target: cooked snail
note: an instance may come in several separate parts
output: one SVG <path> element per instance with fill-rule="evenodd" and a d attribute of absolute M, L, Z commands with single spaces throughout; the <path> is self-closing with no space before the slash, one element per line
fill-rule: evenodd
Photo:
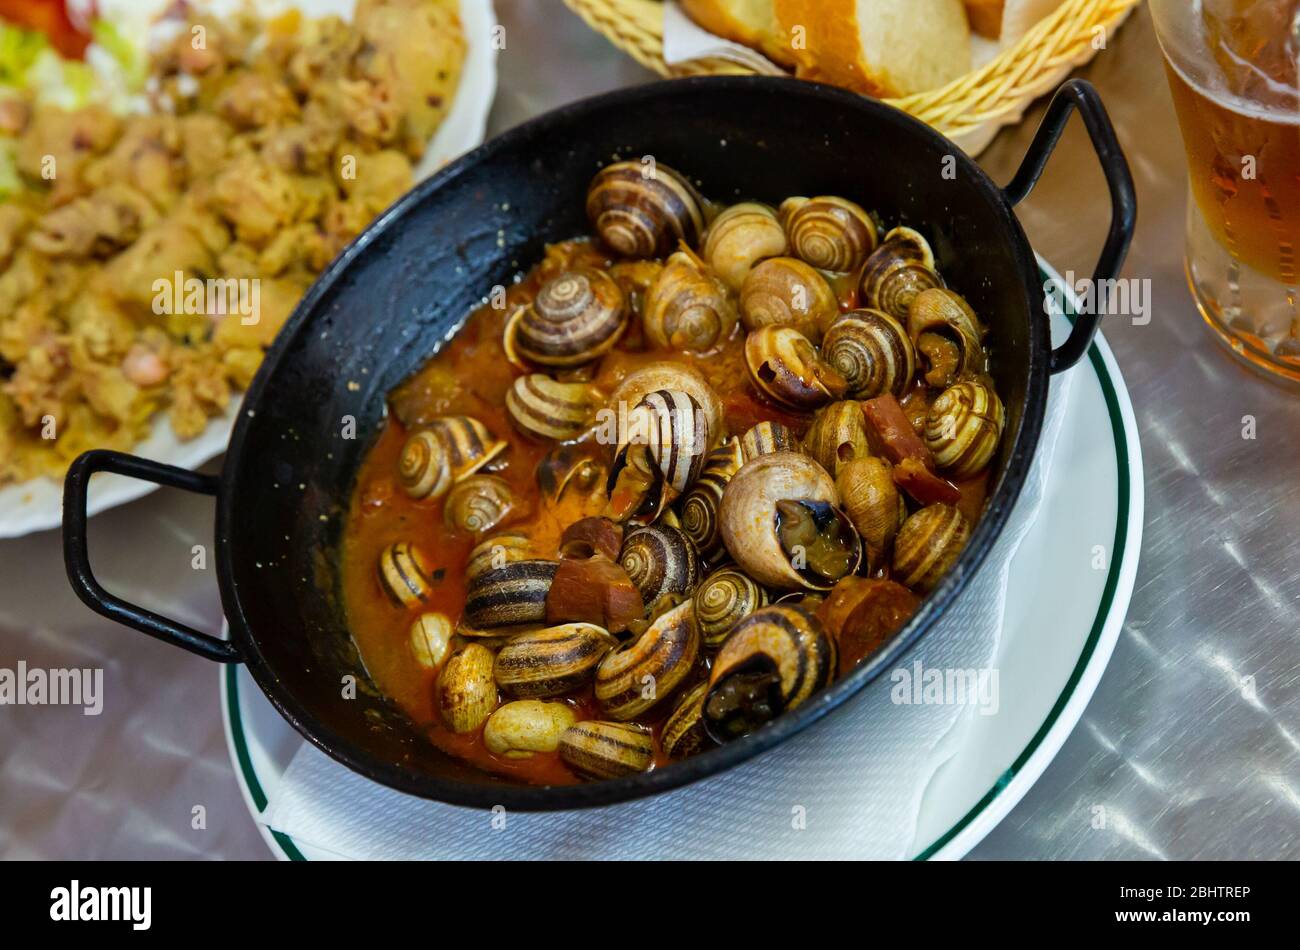
<path fill-rule="evenodd" d="M 787 235 L 792 254 L 819 270 L 842 273 L 856 270 L 876 247 L 877 233 L 875 224 L 865 210 L 853 202 L 832 195 L 812 198 L 795 197 L 786 199 L 780 206 L 779 213 Z"/>
<path fill-rule="evenodd" d="M 627 723 L 590 720 L 570 726 L 560 737 L 558 746 L 560 758 L 583 776 L 598 779 L 615 778 L 648 770 L 653 763 L 654 757 L 653 735 L 648 728 Z"/>
<path fill-rule="evenodd" d="M 624 531 L 623 526 L 605 517 L 586 517 L 566 527 L 561 536 L 559 551 L 561 557 L 568 559 L 588 559 L 595 556 L 601 556 L 611 560 L 617 559 L 622 549 Z"/>
<path fill-rule="evenodd" d="M 808 411 L 844 396 L 848 386 L 845 379 L 836 369 L 821 360 L 811 342 L 792 327 L 765 326 L 750 332 L 745 341 L 745 359 L 752 383 L 763 394 L 778 404 L 795 409 Z"/>
<path fill-rule="evenodd" d="M 831 474 L 836 475 L 841 465 L 850 461 L 870 454 L 866 425 L 862 410 L 859 404 L 853 401 L 836 401 L 818 411 L 803 440 L 803 450 Z"/>
<path fill-rule="evenodd" d="M 791 429 L 780 422 L 764 421 L 753 425 L 741 438 L 741 445 L 743 457 L 746 462 L 763 455 L 784 451 L 799 451 L 801 445 Z"/>
<path fill-rule="evenodd" d="M 712 222 L 705 236 L 702 251 L 704 258 L 722 280 L 734 291 L 740 291 L 746 277 L 756 264 L 768 258 L 785 256 L 788 251 L 786 232 L 772 208 L 764 204 L 753 202 L 744 202 L 727 208 Z"/>
<path fill-rule="evenodd" d="M 944 504 L 934 504 L 920 509 L 907 518 L 899 530 L 894 542 L 893 571 L 896 578 L 906 586 L 925 593 L 933 589 L 956 561 L 970 536 L 970 527 L 966 519 L 957 508 Z"/>
<path fill-rule="evenodd" d="M 703 643 L 707 646 L 717 646 L 723 642 L 737 622 L 767 604 L 767 593 L 763 587 L 734 566 L 724 566 L 709 574 L 694 591 L 694 606 L 696 619 Z"/>
<path fill-rule="evenodd" d="M 427 426 L 412 433 L 405 441 L 399 461 L 398 480 L 404 491 L 413 498 L 437 498 L 446 493 L 453 483 L 474 474 L 497 459 L 509 447 L 505 441 L 496 439 L 483 423 L 469 416 L 447 416 L 434 419 Z"/>
<path fill-rule="evenodd" d="M 979 381 L 970 380 L 957 383 L 945 390 L 931 405 L 927 414 L 923 432 L 924 440 L 939 467 L 956 479 L 971 478 L 988 465 L 1000 442 L 1005 422 L 1005 413 L 1000 399 L 991 387 Z"/>
<path fill-rule="evenodd" d="M 697 753 L 712 742 L 704 727 L 703 718 L 703 705 L 709 682 L 704 680 L 684 693 L 662 728 L 661 742 L 664 753 L 671 758 L 683 758 Z"/>
<path fill-rule="evenodd" d="M 432 563 L 423 550 L 416 546 L 405 542 L 397 542 L 385 548 L 381 553 L 378 566 L 379 581 L 383 590 L 397 606 L 412 607 L 426 600 L 431 593 L 434 574 Z"/>
<path fill-rule="evenodd" d="M 646 338 L 655 348 L 703 352 L 711 350 L 730 337 L 739 319 L 731 293 L 723 282 L 690 249 L 683 249 L 669 257 L 663 269 L 643 300 L 642 325 Z"/>
<path fill-rule="evenodd" d="M 716 442 L 724 433 L 724 415 L 722 401 L 704 376 L 692 367 L 677 362 L 665 361 L 649 364 L 629 374 L 618 387 L 608 404 L 612 416 L 621 426 L 625 424 L 627 415 L 649 394 L 656 391 L 678 391 L 688 394 L 704 411 L 710 435 Z M 605 444 L 617 444 L 626 440 L 620 430 L 612 438 L 604 438 Z"/>
<path fill-rule="evenodd" d="M 558 747 L 560 736 L 577 721 L 576 712 L 565 703 L 532 699 L 523 699 L 504 704 L 488 717 L 483 733 L 484 744 L 492 752 L 512 759 L 525 758 L 538 753 L 554 752 Z"/>
<path fill-rule="evenodd" d="M 475 731 L 487 720 L 497 706 L 499 693 L 493 676 L 494 657 L 490 649 L 478 643 L 469 643 L 455 651 L 447 660 L 438 679 L 438 702 L 442 719 L 453 732 L 461 734 Z"/>
<path fill-rule="evenodd" d="M 932 288 L 917 295 L 911 305 L 907 322 L 908 330 L 920 360 L 925 368 L 924 380 L 931 386 L 947 387 L 962 376 L 983 372 L 985 359 L 982 344 L 984 330 L 970 306 L 960 295 L 944 288 Z"/>
<path fill-rule="evenodd" d="M 831 681 L 838 664 L 835 642 L 828 637 L 817 617 L 800 606 L 770 605 L 748 616 L 736 626 L 713 662 L 703 710 L 705 729 L 718 742 L 726 742 L 749 733 L 788 709 L 796 708 Z"/>
<path fill-rule="evenodd" d="M 590 384 L 585 382 L 560 382 L 543 374 L 531 374 L 516 379 L 506 394 L 506 406 L 512 422 L 524 433 L 539 439 L 561 441 L 576 439 L 591 425 L 600 403 Z"/>
<path fill-rule="evenodd" d="M 832 288 L 817 270 L 797 258 L 779 257 L 765 260 L 754 267 L 745 279 L 740 292 L 740 315 L 746 329 L 750 331 L 769 326 L 793 328 L 815 343 L 820 341 L 823 334 L 839 313 L 838 304 Z"/>
<path fill-rule="evenodd" d="M 733 437 L 717 447 L 706 456 L 701 473 L 682 500 L 680 507 L 681 530 L 694 545 L 700 555 L 707 558 L 713 556 L 722 545 L 718 528 L 717 513 L 722 494 L 728 481 L 739 469 L 745 460 L 739 439 Z"/>
<path fill-rule="evenodd" d="M 598 667 L 595 682 L 595 696 L 609 716 L 622 722 L 634 719 L 671 694 L 693 669 L 699 654 L 700 640 L 690 599 L 658 616 L 637 638 L 606 655 Z"/>
<path fill-rule="evenodd" d="M 725 546 L 735 563 L 756 582 L 778 590 L 829 589 L 838 578 L 835 571 L 853 572 L 861 558 L 861 546 L 846 515 L 839 509 L 840 499 L 831 476 L 810 457 L 792 452 L 777 452 L 748 461 L 725 487 L 720 508 L 720 528 Z"/>
<path fill-rule="evenodd" d="M 506 693 L 523 698 L 537 698 L 558 696 L 592 680 L 596 667 L 608 651 L 617 646 L 617 640 L 604 628 L 588 623 L 568 623 L 562 625 L 519 634 L 506 643 L 497 654 L 494 670 L 495 681 Z"/>
<path fill-rule="evenodd" d="M 648 393 L 628 416 L 628 441 L 645 442 L 652 459 L 675 496 L 682 494 L 699 475 L 711 443 L 711 438 L 706 414 L 698 402 L 686 392 L 674 390 L 662 390 Z"/>
<path fill-rule="evenodd" d="M 487 475 L 474 475 L 456 484 L 447 497 L 444 513 L 444 519 L 448 527 L 454 530 L 481 535 L 494 529 L 503 523 L 517 507 L 517 500 L 509 484 L 499 476 Z"/>
<path fill-rule="evenodd" d="M 665 257 L 683 241 L 692 246 L 696 245 L 706 226 L 704 201 L 685 177 L 662 163 L 646 164 L 628 161 L 607 165 L 593 179 L 588 189 L 586 201 L 587 217 L 594 230 L 607 246 L 621 256 L 634 258 Z"/>
<path fill-rule="evenodd" d="M 605 463 L 594 456 L 592 446 L 586 443 L 558 445 L 548 452 L 537 465 L 535 475 L 542 500 L 550 507 L 557 506 L 571 496 L 593 499 L 604 491 L 607 472 Z"/>
<path fill-rule="evenodd" d="M 870 399 L 888 392 L 901 397 L 912 381 L 915 371 L 915 354 L 912 341 L 903 325 L 895 318 L 881 311 L 859 310 L 843 314 L 828 329 L 822 341 L 821 357 L 841 374 L 847 382 L 847 395 L 855 399 Z"/>
<path fill-rule="evenodd" d="M 518 365 L 535 364 L 554 367 L 569 367 L 591 362 L 611 350 L 626 329 L 628 310 L 625 296 L 617 283 L 604 272 L 588 268 L 579 268 L 560 274 L 543 284 L 532 304 L 517 311 L 506 326 L 504 344 L 507 355 Z"/>
<path fill-rule="evenodd" d="M 842 466 L 836 474 L 836 487 L 841 497 L 843 509 L 855 527 L 864 546 L 868 570 L 874 572 L 886 564 L 886 559 L 895 538 L 907 514 L 906 504 L 893 479 L 892 467 L 886 460 L 875 457 L 856 458 Z"/>
<path fill-rule="evenodd" d="M 610 470 L 608 482 L 608 501 L 603 515 L 616 522 L 642 526 L 650 524 L 664 512 L 673 499 L 672 492 L 659 468 L 651 457 L 648 445 L 641 443 L 631 443 L 620 449 Z"/>
<path fill-rule="evenodd" d="M 906 321 L 913 299 L 924 290 L 944 286 L 935 268 L 935 259 L 929 244 L 922 235 L 910 228 L 898 227 L 889 232 L 883 241 L 864 263 L 858 277 L 859 299 L 864 308 L 883 311 L 900 321 Z"/>
<path fill-rule="evenodd" d="M 650 606 L 666 594 L 687 595 L 695 586 L 699 578 L 699 561 L 694 545 L 681 530 L 658 524 L 631 531 L 625 538 L 619 560 L 626 573 L 639 590 L 645 603 Z"/>
<path fill-rule="evenodd" d="M 541 560 L 521 560 L 482 572 L 469 583 L 464 614 L 465 623 L 474 628 L 485 629 L 518 624 L 545 622 L 546 613 L 546 597 L 558 566 L 558 562 Z"/>
<path fill-rule="evenodd" d="M 470 552 L 465 569 L 466 581 L 472 582 L 487 570 L 504 567 L 508 564 L 533 558 L 532 541 L 526 535 L 518 532 L 507 532 L 490 537 L 476 545 Z"/>
<path fill-rule="evenodd" d="M 409 639 L 412 653 L 419 665 L 427 669 L 439 669 L 447 655 L 453 633 L 452 623 L 444 614 L 433 612 L 421 614 L 412 625 L 409 632 Z"/>

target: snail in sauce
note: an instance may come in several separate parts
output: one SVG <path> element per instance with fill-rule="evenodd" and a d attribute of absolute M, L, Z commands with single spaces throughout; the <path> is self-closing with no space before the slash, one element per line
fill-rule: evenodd
<path fill-rule="evenodd" d="M 660 164 L 647 177 L 640 162 L 619 162 L 600 170 L 586 195 L 591 234 L 548 246 L 544 259 L 506 292 L 506 306 L 485 306 L 390 398 L 390 413 L 362 465 L 343 538 L 343 591 L 349 624 L 370 678 L 442 750 L 488 772 L 536 785 L 599 781 L 637 775 L 743 736 L 806 702 L 891 640 L 955 564 L 979 517 L 1007 414 L 989 372 L 988 332 L 968 300 L 947 285 L 922 229 L 884 226 L 848 196 L 820 196 L 716 206 L 684 174 Z"/>

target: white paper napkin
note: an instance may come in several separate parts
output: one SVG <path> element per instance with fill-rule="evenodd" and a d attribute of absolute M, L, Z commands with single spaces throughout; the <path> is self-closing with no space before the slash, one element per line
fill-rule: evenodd
<path fill-rule="evenodd" d="M 980 712 L 972 704 L 897 705 L 890 696 L 899 686 L 889 670 L 862 692 L 813 728 L 726 774 L 646 800 L 578 812 L 500 815 L 439 804 L 397 793 L 356 775 L 306 743 L 294 757 L 262 818 L 267 825 L 296 839 L 348 857 L 368 859 L 663 859 L 908 858 L 929 843 L 913 841 L 922 797 L 933 775 L 957 748 L 962 726 Z M 899 663 L 895 669 L 987 670 L 999 646 L 1010 562 L 1038 512 L 1068 401 L 1071 372 L 1052 378 L 1041 444 L 1012 517 L 986 562 L 948 612 Z"/>

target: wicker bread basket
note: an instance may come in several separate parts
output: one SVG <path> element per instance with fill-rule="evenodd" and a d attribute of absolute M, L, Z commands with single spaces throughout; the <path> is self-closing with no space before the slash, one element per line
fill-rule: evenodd
<path fill-rule="evenodd" d="M 944 86 L 902 98 L 883 100 L 923 120 L 973 153 L 983 148 L 1001 126 L 1019 121 L 1031 101 L 1055 87 L 1074 68 L 1089 61 L 1098 51 L 1098 36 L 1109 42 L 1115 30 L 1140 0 L 1066 0 L 1020 39 L 985 65 Z M 701 59 L 670 65 L 663 60 L 663 0 L 564 0 L 589 26 L 643 65 L 665 76 L 744 74 L 752 71 L 737 62 L 720 59 Z"/>

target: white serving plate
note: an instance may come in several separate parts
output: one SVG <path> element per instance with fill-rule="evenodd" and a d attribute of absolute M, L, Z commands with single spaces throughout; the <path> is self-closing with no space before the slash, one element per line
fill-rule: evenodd
<path fill-rule="evenodd" d="M 1108 662 L 1130 602 L 1140 552 L 1143 518 L 1143 469 L 1135 418 L 1124 382 L 1106 341 L 1099 334 L 1085 359 L 1076 368 L 1066 417 L 1040 513 L 1012 562 L 1006 621 L 998 657 L 1000 705 L 998 716 L 970 716 L 956 752 L 941 768 L 924 794 L 912 851 L 918 859 L 960 859 L 1014 807 L 1050 762 L 1080 718 Z M 260 821 L 268 800 L 303 739 L 274 709 L 242 666 L 227 666 L 219 672 L 224 725 L 230 755 L 247 807 L 272 851 L 283 860 L 320 860 L 340 857 L 271 829 Z M 1056 339 L 1064 339 L 1066 317 L 1053 315 Z M 1093 569 L 1096 544 L 1104 547 L 1104 568 Z M 1040 258 L 1045 276 L 1057 276 Z"/>
<path fill-rule="evenodd" d="M 460 0 L 460 13 L 467 44 L 465 64 L 452 106 L 415 171 L 417 180 L 427 178 L 444 165 L 482 143 L 496 88 L 496 52 L 490 39 L 496 20 L 491 0 Z M 237 417 L 240 399 L 235 397 L 223 416 L 214 418 L 199 436 L 186 442 L 178 439 L 164 413 L 158 416 L 148 437 L 130 450 L 135 455 L 192 470 L 224 452 Z M 0 540 L 58 527 L 62 519 L 62 482 L 43 478 L 0 488 Z M 158 486 L 148 482 L 101 472 L 92 479 L 87 510 L 90 516 L 151 494 Z M 308 14 L 350 13 L 354 0 L 264 0 L 268 8 L 296 6 Z"/>

